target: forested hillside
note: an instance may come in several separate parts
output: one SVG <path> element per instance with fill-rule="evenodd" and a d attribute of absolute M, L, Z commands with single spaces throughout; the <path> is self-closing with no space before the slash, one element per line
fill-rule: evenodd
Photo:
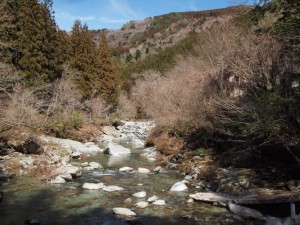
<path fill-rule="evenodd" d="M 0 70 L 1 84 L 1 126 L 22 126 L 29 127 L 59 135 L 66 135 L 67 130 L 80 127 L 83 123 L 100 122 L 105 119 L 107 113 L 116 106 L 120 86 L 120 72 L 117 65 L 112 56 L 106 40 L 104 31 L 99 45 L 94 42 L 93 37 L 86 25 L 77 20 L 74 23 L 71 33 L 59 30 L 56 24 L 51 0 L 40 1 L 34 0 L 3 0 L 0 6 L 1 15 L 0 40 L 0 54 L 1 66 Z"/>

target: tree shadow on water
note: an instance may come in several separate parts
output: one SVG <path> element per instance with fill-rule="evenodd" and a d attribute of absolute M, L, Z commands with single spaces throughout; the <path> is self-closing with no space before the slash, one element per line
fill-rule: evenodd
<path fill-rule="evenodd" d="M 195 220 L 195 217 L 185 218 L 179 215 L 174 216 L 167 216 L 139 215 L 145 213 L 140 209 L 133 210 L 138 214 L 137 218 L 120 218 L 113 214 L 111 207 L 100 206 L 95 208 L 90 208 L 94 201 L 101 201 L 101 194 L 98 199 L 92 198 L 89 200 L 76 201 L 82 194 L 86 194 L 88 192 L 72 191 L 70 190 L 69 196 L 65 197 L 59 196 L 61 193 L 56 190 L 43 189 L 31 193 L 35 194 L 26 196 L 26 193 L 20 197 L 16 192 L 7 192 L 5 198 L 0 204 L 0 225 L 25 225 L 24 221 L 29 221 L 36 218 L 40 223 L 27 223 L 30 224 L 53 225 L 137 225 L 183 225 L 181 224 L 212 225 L 224 224 L 228 225 L 232 224 L 236 225 L 241 224 L 258 224 L 256 223 L 244 223 L 242 220 L 240 224 L 237 221 L 225 222 L 227 217 L 224 215 L 220 215 L 220 217 L 214 221 L 206 221 L 206 215 L 200 213 L 198 217 L 199 221 Z M 164 208 L 156 208 L 161 213 Z M 123 207 L 117 204 L 119 203 L 116 201 L 116 207 Z M 152 207 L 150 205 L 145 211 Z M 69 203 L 75 199 L 75 202 Z M 57 202 L 58 197 L 61 199 Z M 96 191 L 97 194 L 91 197 L 98 196 Z"/>
<path fill-rule="evenodd" d="M 25 195 L 21 197 L 16 193 L 10 192 L 5 193 L 5 198 L 0 204 L 0 225 L 19 225 L 30 224 L 53 225 L 57 225 L 61 224 L 66 225 L 131 225 L 161 225 L 168 224 L 172 225 L 187 224 L 207 224 L 205 223 L 199 223 L 193 220 L 180 217 L 176 218 L 172 217 L 162 217 L 146 215 L 137 216 L 136 218 L 119 218 L 113 214 L 110 208 L 107 209 L 102 206 L 98 208 L 94 208 L 86 210 L 82 210 L 82 207 L 88 207 L 90 203 L 86 202 L 82 206 L 79 202 L 76 206 L 76 203 L 70 206 L 65 206 L 63 202 L 59 203 L 55 202 L 59 194 L 59 193 L 52 190 L 43 189 L 37 191 L 32 195 Z M 70 198 L 66 197 L 63 201 L 67 202 Z M 33 219 L 37 219 L 38 223 L 34 223 Z M 91 200 L 91 205 L 93 200 Z"/>

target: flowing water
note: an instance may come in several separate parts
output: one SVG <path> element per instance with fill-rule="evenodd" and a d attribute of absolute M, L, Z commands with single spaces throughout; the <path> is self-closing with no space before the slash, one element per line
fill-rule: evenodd
<path fill-rule="evenodd" d="M 189 186 L 189 192 L 174 193 L 169 191 L 173 184 L 183 179 L 178 173 L 170 171 L 163 173 L 144 174 L 119 172 L 118 169 L 124 166 L 128 166 L 136 169 L 139 167 L 147 168 L 153 170 L 157 166 L 155 162 L 149 162 L 144 158 L 140 156 L 144 149 L 135 149 L 131 148 L 132 153 L 126 157 L 105 155 L 100 153 L 89 158 L 85 161 L 93 161 L 98 162 L 105 168 L 101 170 L 83 172 L 82 176 L 73 180 L 65 184 L 50 184 L 27 177 L 5 185 L 0 188 L 5 194 L 5 198 L 0 204 L 0 225 L 22 225 L 27 220 L 37 219 L 42 224 L 101 224 L 105 225 L 118 224 L 149 224 L 153 225 L 168 224 L 238 224 L 232 221 L 232 216 L 226 209 L 212 206 L 208 204 L 196 202 L 189 204 L 187 202 L 189 193 L 197 191 L 193 187 Z M 86 182 L 102 182 L 106 185 L 116 185 L 124 188 L 124 191 L 114 192 L 106 192 L 103 190 L 83 190 L 82 185 Z M 134 206 L 136 202 L 144 200 L 154 195 L 166 201 L 166 206 L 157 206 L 149 204 L 147 208 L 143 209 L 139 209 Z M 134 218 L 119 218 L 112 213 L 113 207 L 124 207 L 131 208 L 138 216 Z M 132 194 L 141 191 L 146 191 L 147 195 L 145 199 L 136 199 L 132 197 Z M 126 198 L 133 198 L 132 203 L 123 203 Z M 80 161 L 73 161 L 72 164 L 79 165 Z"/>

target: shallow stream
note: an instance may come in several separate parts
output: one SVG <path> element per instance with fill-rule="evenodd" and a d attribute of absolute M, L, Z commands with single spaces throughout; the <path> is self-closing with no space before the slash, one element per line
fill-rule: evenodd
<path fill-rule="evenodd" d="M 140 156 L 144 149 L 135 149 L 131 147 L 132 152 L 128 157 L 112 156 L 100 153 L 81 161 L 74 161 L 71 163 L 78 166 L 81 162 L 90 161 L 98 162 L 105 168 L 101 170 L 91 171 L 83 171 L 82 176 L 71 181 L 65 184 L 50 184 L 27 177 L 5 185 L 0 187 L 5 194 L 5 198 L 0 204 L 0 225 L 22 225 L 27 220 L 37 219 L 42 224 L 101 224 L 105 225 L 120 224 L 149 224 L 153 225 L 168 224 L 237 224 L 232 215 L 224 208 L 215 207 L 209 204 L 196 202 L 189 204 L 187 202 L 189 193 L 193 193 L 197 191 L 189 184 L 189 191 L 174 193 L 169 191 L 173 184 L 184 178 L 174 171 L 167 171 L 163 173 L 152 173 L 147 175 L 135 173 L 126 173 L 117 171 L 122 167 L 128 166 L 137 170 L 138 166 L 152 170 L 157 166 L 155 162 L 149 162 L 144 158 Z M 102 182 L 106 185 L 116 185 L 124 188 L 125 190 L 118 192 L 106 192 L 103 190 L 83 190 L 82 185 L 86 182 Z M 135 203 L 144 200 L 154 195 L 158 196 L 161 199 L 165 200 L 167 206 L 157 206 L 149 204 L 148 208 L 142 209 L 135 208 Z M 122 207 L 131 208 L 138 216 L 134 218 L 119 218 L 112 213 L 112 207 Z M 136 199 L 132 197 L 132 194 L 141 191 L 146 191 L 147 195 L 145 199 Z M 132 203 L 123 203 L 126 198 L 132 198 Z"/>

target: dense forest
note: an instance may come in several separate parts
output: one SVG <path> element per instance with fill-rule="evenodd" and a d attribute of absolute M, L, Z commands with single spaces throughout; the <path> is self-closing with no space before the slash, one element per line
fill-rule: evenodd
<path fill-rule="evenodd" d="M 99 46 L 93 41 L 93 37 L 86 24 L 82 24 L 79 20 L 75 21 L 70 34 L 57 28 L 54 17 L 51 0 L 40 1 L 34 0 L 6 0 L 1 2 L 0 8 L 1 14 L 1 26 L 0 30 L 1 36 L 0 48 L 1 72 L 1 94 L 2 98 L 1 121 L 1 126 L 23 126 L 61 135 L 67 130 L 76 128 L 84 123 L 100 121 L 105 118 L 106 114 L 116 106 L 120 84 L 120 72 L 116 63 L 112 57 L 110 50 L 107 45 L 105 33 L 101 35 Z"/>

